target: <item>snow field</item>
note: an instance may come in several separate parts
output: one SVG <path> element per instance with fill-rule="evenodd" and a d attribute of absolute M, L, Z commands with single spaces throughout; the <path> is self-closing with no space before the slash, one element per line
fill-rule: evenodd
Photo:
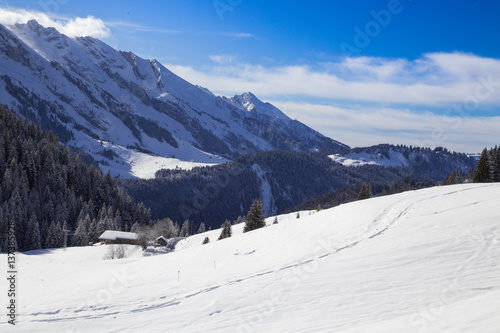
<path fill-rule="evenodd" d="M 363 153 L 350 152 L 344 155 L 338 154 L 331 155 L 329 156 L 332 160 L 345 166 L 354 166 L 373 165 L 377 165 L 389 167 L 405 167 L 409 165 L 408 161 L 404 155 L 391 149 L 389 153 L 390 158 L 389 159 L 379 153 L 373 153 L 361 152 Z"/>
<path fill-rule="evenodd" d="M 274 216 L 267 219 L 268 227 L 242 234 L 243 224 L 233 226 L 233 237 L 217 241 L 220 229 L 193 236 L 179 243 L 175 252 L 156 256 L 141 256 L 140 250 L 129 247 L 129 258 L 117 260 L 102 260 L 107 246 L 48 250 L 19 255 L 19 314 L 15 332 L 145 332 L 305 332 L 496 332 L 500 326 L 500 249 L 500 212 L 498 208 L 500 184 L 473 184 L 438 187 L 350 203 L 326 210 L 300 213 L 300 219 L 296 219 L 296 213 L 278 216 L 279 224 L 273 225 Z M 12 331 L 3 316 L 0 331 Z M 208 236 L 211 243 L 202 246 L 202 240 Z M 2 253 L 0 261 L 6 262 Z"/>

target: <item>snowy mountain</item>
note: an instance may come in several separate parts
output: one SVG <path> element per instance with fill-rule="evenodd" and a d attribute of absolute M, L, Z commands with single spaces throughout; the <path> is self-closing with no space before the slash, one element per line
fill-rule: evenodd
<path fill-rule="evenodd" d="M 5 27 L 0 25 L 0 102 L 21 115 L 39 123 L 43 128 L 53 130 L 64 144 L 79 148 L 91 154 L 104 170 L 110 170 L 113 175 L 144 177 L 152 177 L 155 171 L 161 168 L 190 167 L 197 165 L 220 163 L 244 154 L 272 150 L 321 151 L 333 154 L 348 147 L 319 133 L 299 122 L 291 119 L 269 103 L 265 103 L 249 92 L 230 98 L 215 95 L 206 89 L 192 84 L 177 76 L 154 59 L 143 59 L 130 52 L 118 51 L 101 41 L 90 37 L 69 38 L 53 28 L 44 28 L 33 20 L 28 23 Z M 160 158 L 151 164 L 151 156 Z M 138 166 L 147 168 L 140 174 Z M 180 162 L 192 162 L 189 166 Z"/>
<path fill-rule="evenodd" d="M 128 259 L 103 260 L 110 246 L 100 246 L 36 251 L 17 255 L 20 275 L 18 306 L 19 320 L 15 329 L 24 332 L 54 332 L 65 331 L 88 332 L 306 332 L 497 332 L 500 325 L 500 265 L 499 184 L 470 184 L 438 187 L 350 203 L 318 212 L 302 212 L 299 220 L 292 214 L 278 216 L 279 224 L 272 224 L 274 217 L 268 219 L 266 228 L 242 234 L 242 224 L 233 226 L 233 237 L 217 241 L 220 229 L 193 236 L 181 242 L 174 253 L 145 257 L 134 247 L 127 248 Z M 0 322 L 0 331 L 10 331 L 6 320 Z M 7 280 L 3 278 L 0 287 L 7 291 Z M 209 237 L 210 243 L 202 246 L 204 237 Z M 7 262 L 6 254 L 0 254 L 0 260 Z"/>

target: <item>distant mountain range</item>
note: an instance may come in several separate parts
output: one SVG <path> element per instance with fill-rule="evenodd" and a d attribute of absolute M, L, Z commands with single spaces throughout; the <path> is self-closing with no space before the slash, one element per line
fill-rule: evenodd
<path fill-rule="evenodd" d="M 39 124 L 44 129 L 54 131 L 65 145 L 77 148 L 91 155 L 105 171 L 110 170 L 113 176 L 130 177 L 152 177 L 155 171 L 162 168 L 189 168 L 193 166 L 220 163 L 245 154 L 272 150 L 315 151 L 333 154 L 350 147 L 325 136 L 297 121 L 291 119 L 273 105 L 263 102 L 249 92 L 229 98 L 216 95 L 204 88 L 193 85 L 174 74 L 154 59 L 145 60 L 130 52 L 118 51 L 101 41 L 91 37 L 70 38 L 53 28 L 44 28 L 34 20 L 27 23 L 4 27 L 0 25 L 0 102 L 19 114 Z"/>

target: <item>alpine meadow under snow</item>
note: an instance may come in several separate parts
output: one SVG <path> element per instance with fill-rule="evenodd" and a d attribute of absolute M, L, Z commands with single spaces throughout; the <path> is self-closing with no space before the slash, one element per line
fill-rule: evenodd
<path fill-rule="evenodd" d="M 278 224 L 273 224 L 274 217 L 267 218 L 267 227 L 242 234 L 243 224 L 233 225 L 233 237 L 217 241 L 220 229 L 189 237 L 179 243 L 173 253 L 147 256 L 137 247 L 127 246 L 125 259 L 104 261 L 109 245 L 61 249 L 47 249 L 18 254 L 19 272 L 18 325 L 15 332 L 139 332 L 318 332 L 497 332 L 500 325 L 500 212 L 498 208 L 500 183 L 442 186 L 354 202 L 323 211 L 302 211 L 298 220 L 295 213 L 278 216 Z M 1 320 L 0 331 L 13 331 L 5 320 Z M 6 280 L 2 278 L 1 289 L 6 290 Z M 0 261 L 6 262 L 6 254 L 0 254 Z M 202 245 L 207 236 L 211 242 Z"/>

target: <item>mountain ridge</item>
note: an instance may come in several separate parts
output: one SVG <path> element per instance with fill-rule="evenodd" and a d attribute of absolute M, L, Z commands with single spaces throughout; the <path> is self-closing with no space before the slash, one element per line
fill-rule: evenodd
<path fill-rule="evenodd" d="M 115 50 L 105 43 L 92 37 L 68 37 L 53 28 L 44 28 L 34 20 L 27 23 L 10 26 L 0 26 L 0 85 L 6 86 L 0 94 L 0 101 L 19 114 L 38 122 L 52 123 L 50 129 L 60 136 L 63 143 L 87 151 L 99 162 L 104 148 L 113 150 L 116 155 L 113 159 L 101 161 L 100 166 L 114 175 L 124 177 L 133 176 L 132 167 L 134 162 L 123 157 L 120 152 L 124 150 L 137 150 L 150 155 L 194 162 L 193 166 L 220 163 L 245 154 L 271 150 L 321 151 L 334 154 L 349 147 L 327 137 L 299 122 L 290 118 L 271 104 L 263 102 L 250 92 L 231 97 L 217 96 L 207 89 L 191 84 L 170 71 L 155 59 L 143 59 L 132 52 Z"/>

